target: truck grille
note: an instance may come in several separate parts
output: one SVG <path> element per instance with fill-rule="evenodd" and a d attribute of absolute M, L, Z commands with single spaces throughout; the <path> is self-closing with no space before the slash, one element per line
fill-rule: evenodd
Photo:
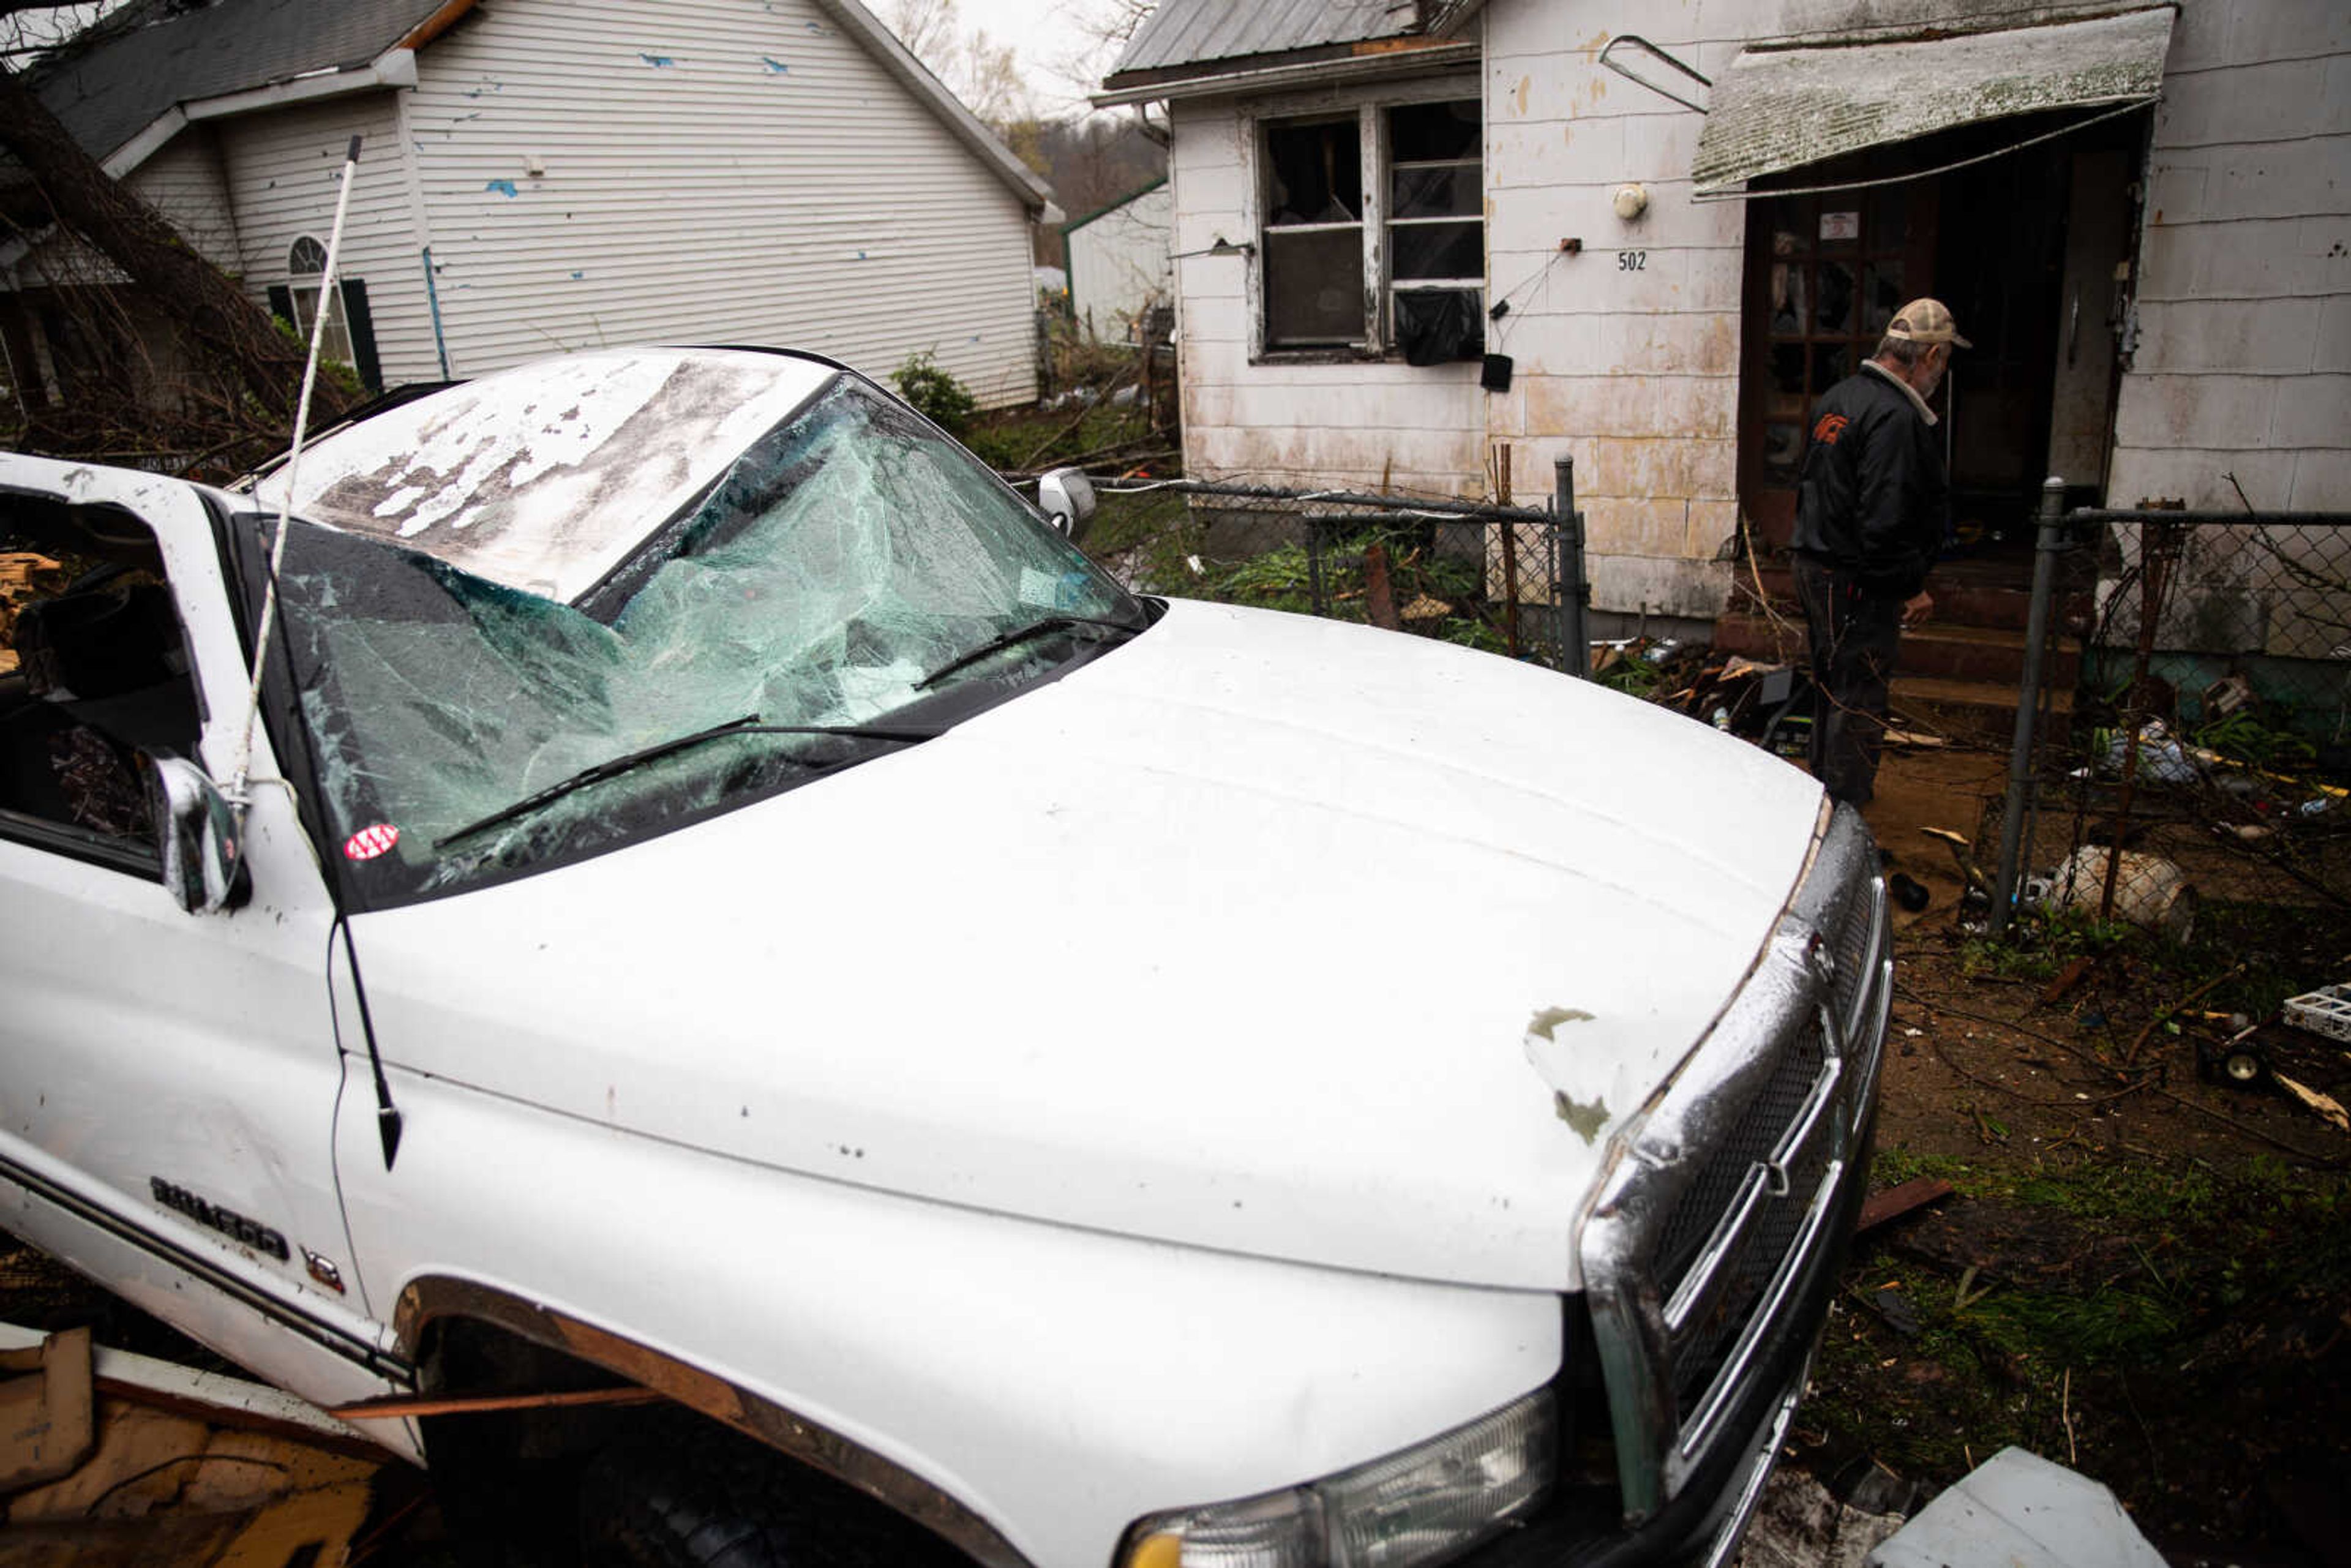
<path fill-rule="evenodd" d="M 1807 1264 L 1838 1239 L 1827 1220 L 1860 1160 L 1891 993 L 1886 904 L 1873 847 L 1856 815 L 1841 810 L 1829 820 L 1810 869 L 1739 997 L 1646 1119 L 1620 1134 L 1609 1182 L 1587 1220 L 1582 1242 L 1585 1278 L 1614 1423 L 1627 1517 L 1638 1520 L 1663 1504 L 1726 1433 L 1723 1421 L 1761 1371 L 1761 1347 L 1790 1329 L 1781 1318 Z"/>

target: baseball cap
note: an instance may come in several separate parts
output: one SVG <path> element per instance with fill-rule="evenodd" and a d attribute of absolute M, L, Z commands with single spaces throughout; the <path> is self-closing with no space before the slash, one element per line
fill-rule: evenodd
<path fill-rule="evenodd" d="M 1972 347 L 1970 341 L 1959 334 L 1952 315 L 1943 303 L 1930 297 L 1910 301 L 1896 314 L 1886 330 L 1886 336 L 1926 344 L 1951 343 L 1959 347 Z"/>

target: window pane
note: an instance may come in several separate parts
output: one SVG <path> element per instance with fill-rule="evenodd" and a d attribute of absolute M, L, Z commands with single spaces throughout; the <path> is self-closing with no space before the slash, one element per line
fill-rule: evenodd
<path fill-rule="evenodd" d="M 312 333 L 319 311 L 319 305 L 323 290 L 316 281 L 306 284 L 296 282 L 289 287 L 288 293 L 294 314 L 294 323 L 300 338 L 307 344 Z M 344 314 L 339 303 L 338 308 L 329 319 L 319 344 L 322 359 L 348 364 L 353 361 L 353 356 Z"/>
<path fill-rule="evenodd" d="M 1394 170 L 1392 217 L 1401 219 L 1451 216 L 1473 217 L 1481 216 L 1481 169 L 1477 163 L 1434 166 L 1401 167 Z"/>
<path fill-rule="evenodd" d="M 1817 270 L 1817 325 L 1820 331 L 1848 335 L 1854 331 L 1855 287 L 1854 268 L 1847 263 L 1823 261 Z"/>
<path fill-rule="evenodd" d="M 1849 344 L 1812 344 L 1811 384 L 1813 394 L 1818 395 L 1851 373 L 1851 352 Z"/>
<path fill-rule="evenodd" d="M 1467 160 L 1481 158 L 1479 101 L 1473 99 L 1400 106 L 1389 111 L 1389 158 L 1395 162 L 1442 160 Z"/>
<path fill-rule="evenodd" d="M 1907 185 L 1898 183 L 1876 189 L 1869 196 L 1869 241 L 1873 249 L 1898 249 L 1909 239 L 1909 207 Z"/>
<path fill-rule="evenodd" d="M 1881 335 L 1895 313 L 1905 301 L 1903 291 L 1903 267 L 1900 261 L 1879 261 L 1864 269 L 1863 328 L 1871 336 Z"/>
<path fill-rule="evenodd" d="M 1410 365 L 1426 365 L 1480 358 L 1485 349 L 1482 290 L 1417 289 L 1397 291 L 1393 297 L 1393 318 L 1396 345 Z"/>
<path fill-rule="evenodd" d="M 1359 137 L 1354 120 L 1271 126 L 1267 129 L 1268 175 L 1267 205 L 1269 225 L 1359 222 L 1363 209 L 1362 175 Z"/>
<path fill-rule="evenodd" d="M 1766 408 L 1768 413 L 1783 417 L 1801 418 L 1808 407 L 1805 381 L 1806 351 L 1802 343 L 1773 343 L 1770 350 Z"/>
<path fill-rule="evenodd" d="M 1770 329 L 1776 336 L 1802 336 L 1806 329 L 1805 303 L 1807 296 L 1805 270 L 1802 263 L 1774 263 L 1771 270 L 1771 301 Z"/>
<path fill-rule="evenodd" d="M 1362 231 L 1358 228 L 1290 235 L 1270 230 L 1265 236 L 1265 287 L 1268 346 L 1350 343 L 1364 339 Z"/>
<path fill-rule="evenodd" d="M 1807 253 L 1814 248 L 1811 228 L 1813 209 L 1811 198 L 1789 198 L 1771 203 L 1770 218 L 1772 253 L 1775 256 L 1788 256 Z"/>
<path fill-rule="evenodd" d="M 1391 226 L 1392 274 L 1396 279 L 1468 278 L 1483 277 L 1482 225 L 1479 222 L 1404 225 Z"/>

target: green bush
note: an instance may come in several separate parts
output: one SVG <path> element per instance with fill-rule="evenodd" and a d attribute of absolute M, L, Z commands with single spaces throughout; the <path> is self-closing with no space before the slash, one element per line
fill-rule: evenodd
<path fill-rule="evenodd" d="M 950 373 L 936 365 L 928 350 L 910 356 L 888 379 L 905 402 L 951 434 L 959 434 L 977 412 L 977 401 L 966 387 Z"/>

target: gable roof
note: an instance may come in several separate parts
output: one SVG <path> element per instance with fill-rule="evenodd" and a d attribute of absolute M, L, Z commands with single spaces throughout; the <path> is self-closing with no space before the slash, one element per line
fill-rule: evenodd
<path fill-rule="evenodd" d="M 80 145 L 119 179 L 169 141 L 187 120 L 266 108 L 299 99 L 415 84 L 413 59 L 400 52 L 420 49 L 474 8 L 476 0 L 214 0 L 200 7 L 110 30 L 78 49 L 68 49 L 46 68 L 36 90 Z M 1030 210 L 1057 222 L 1050 188 L 923 67 L 858 0 L 812 0 L 966 144 Z"/>
<path fill-rule="evenodd" d="M 88 152 L 106 163 L 172 110 L 193 103 L 292 82 L 367 70 L 393 48 L 416 47 L 471 8 L 475 0 L 345 0 L 325 6 L 309 0 L 218 0 L 204 8 L 135 25 L 67 54 L 44 71 L 37 94 Z"/>

